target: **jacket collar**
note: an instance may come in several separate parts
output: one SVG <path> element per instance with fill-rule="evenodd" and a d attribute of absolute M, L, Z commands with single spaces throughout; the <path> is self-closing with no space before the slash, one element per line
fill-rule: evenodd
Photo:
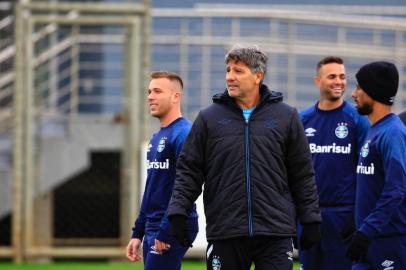
<path fill-rule="evenodd" d="M 260 91 L 260 100 L 257 106 L 258 107 L 263 104 L 267 102 L 280 102 L 284 99 L 282 93 L 275 91 L 271 91 L 265 84 L 261 84 L 259 91 Z M 228 95 L 228 93 L 227 88 L 223 93 L 219 93 L 214 95 L 212 99 L 214 103 L 222 103 L 229 104 L 235 106 L 237 106 L 233 98 Z"/>

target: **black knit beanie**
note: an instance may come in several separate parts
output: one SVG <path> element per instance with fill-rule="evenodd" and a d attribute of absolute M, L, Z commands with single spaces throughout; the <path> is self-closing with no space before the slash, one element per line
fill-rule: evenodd
<path fill-rule="evenodd" d="M 356 74 L 356 78 L 359 86 L 373 99 L 383 104 L 392 105 L 394 101 L 394 98 L 397 92 L 399 81 L 399 76 L 398 71 L 396 67 L 393 63 L 382 61 L 377 62 L 373 62 L 365 65 L 360 68 L 360 69 Z"/>

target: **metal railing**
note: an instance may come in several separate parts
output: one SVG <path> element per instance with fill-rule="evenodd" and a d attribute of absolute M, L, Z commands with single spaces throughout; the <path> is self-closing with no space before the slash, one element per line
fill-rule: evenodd
<path fill-rule="evenodd" d="M 121 257 L 123 241 L 127 241 L 127 231 L 133 221 L 133 216 L 138 204 L 138 184 L 139 148 L 141 144 L 142 132 L 139 116 L 144 107 L 142 87 L 144 80 L 144 74 L 140 66 L 148 67 L 146 39 L 141 27 L 148 15 L 148 0 L 142 4 L 60 3 L 53 3 L 21 1 L 16 7 L 15 32 L 15 43 L 2 50 L 0 56 L 2 62 L 12 60 L 14 64 L 13 68 L 0 75 L 0 104 L 12 95 L 12 100 L 7 104 L 12 110 L 12 114 L 7 114 L 5 106 L 0 106 L 0 115 L 8 118 L 7 132 L 13 132 L 13 160 L 12 243 L 10 248 L 0 248 L 0 256 L 12 256 L 17 263 L 30 258 L 62 256 Z M 40 176 L 38 170 L 38 159 L 41 155 L 41 145 L 38 145 L 38 131 L 44 116 L 48 121 L 55 117 L 64 117 L 68 125 L 74 124 L 79 114 L 97 114 L 101 120 L 106 113 L 111 121 L 115 112 L 124 112 L 128 120 L 123 134 L 126 147 L 122 149 L 121 187 L 123 190 L 121 198 L 120 219 L 121 233 L 116 242 L 122 244 L 115 247 L 88 247 L 83 245 L 76 247 L 56 247 L 52 245 L 52 228 L 44 229 L 51 217 L 49 205 L 52 199 L 52 193 L 37 195 L 35 186 Z M 106 62 L 101 58 L 107 54 L 91 47 L 111 46 L 120 46 L 120 55 L 126 55 L 118 59 L 113 58 Z M 103 27 L 115 27 L 120 29 L 119 33 L 109 34 L 104 31 L 95 34 L 83 33 L 85 28 L 91 29 Z M 115 72 L 119 74 L 115 80 L 106 80 L 105 75 Z M 97 60 L 87 59 L 91 53 L 96 53 Z M 46 211 L 43 222 L 37 214 Z M 113 93 L 108 92 L 112 88 L 117 88 Z M 101 86 L 104 91 L 97 91 Z"/>

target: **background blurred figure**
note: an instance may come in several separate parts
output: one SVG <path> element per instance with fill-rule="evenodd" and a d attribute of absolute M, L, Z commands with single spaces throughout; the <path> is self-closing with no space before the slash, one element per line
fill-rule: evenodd
<path fill-rule="evenodd" d="M 320 92 L 320 98 L 317 103 L 301 113 L 302 120 L 309 143 L 315 170 L 315 177 L 319 195 L 319 200 L 322 217 L 322 239 L 320 243 L 309 250 L 300 250 L 300 260 L 303 270 L 310 270 L 315 269 L 322 270 L 340 270 L 351 269 L 352 262 L 345 256 L 346 248 L 343 238 L 350 236 L 354 230 L 354 214 L 356 169 L 359 151 L 369 126 L 367 117 L 358 115 L 355 108 L 342 99 L 346 88 L 346 74 L 343 60 L 339 57 L 330 56 L 321 59 L 317 65 L 316 74 L 314 81 Z"/>
<path fill-rule="evenodd" d="M 406 111 L 405 111 L 401 113 L 400 112 L 399 116 L 403 123 L 406 125 Z"/>
<path fill-rule="evenodd" d="M 317 243 L 320 237 L 319 224 L 321 222 L 311 157 L 304 132 L 296 109 L 282 103 L 282 93 L 271 91 L 262 82 L 266 72 L 268 56 L 256 46 L 246 46 L 236 45 L 225 56 L 227 90 L 213 97 L 213 104 L 201 111 L 194 123 L 190 134 L 186 141 L 178 162 L 176 180 L 174 190 L 168 210 L 168 214 L 173 225 L 185 223 L 186 217 L 193 208 L 193 203 L 198 197 L 204 184 L 204 202 L 207 225 L 206 232 L 208 241 L 207 256 L 207 269 L 220 269 L 247 270 L 253 262 L 257 270 L 272 269 L 288 270 L 293 268 L 292 245 L 292 237 L 296 235 L 295 223 L 297 218 L 306 229 L 301 240 L 308 248 Z"/>
<path fill-rule="evenodd" d="M 367 115 L 372 125 L 367 135 L 361 150 L 357 171 L 356 202 L 356 226 L 357 230 L 352 237 L 347 253 L 348 257 L 353 261 L 362 263 L 353 266 L 353 269 L 406 269 L 406 141 L 406 128 L 397 115 L 391 113 L 391 107 L 398 89 L 399 77 L 397 69 L 392 63 L 384 62 L 373 62 L 362 67 L 356 74 L 358 85 L 352 94 L 356 104 L 358 112 L 362 115 Z"/>
<path fill-rule="evenodd" d="M 143 242 L 144 269 L 152 270 L 171 269 L 176 270 L 180 269 L 182 259 L 189 246 L 177 242 L 171 235 L 171 228 L 166 213 L 168 204 L 172 193 L 175 175 L 176 162 L 186 137 L 192 124 L 186 119 L 182 117 L 180 107 L 183 84 L 182 80 L 177 74 L 163 71 L 152 73 L 148 91 L 148 101 L 151 115 L 159 119 L 161 128 L 158 133 L 154 134 L 148 145 L 147 160 L 148 175 L 140 212 L 133 229 L 132 238 L 127 247 L 127 256 L 132 262 L 141 260 L 140 250 L 141 242 Z M 188 216 L 188 238 L 192 243 L 198 232 L 198 219 L 194 204 Z"/>

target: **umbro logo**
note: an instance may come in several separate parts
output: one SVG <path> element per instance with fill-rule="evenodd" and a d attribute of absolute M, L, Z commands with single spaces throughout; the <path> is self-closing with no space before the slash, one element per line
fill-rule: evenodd
<path fill-rule="evenodd" d="M 384 267 L 383 270 L 391 270 L 395 268 L 392 266 L 394 263 L 394 261 L 386 260 L 380 264 Z"/>
<path fill-rule="evenodd" d="M 307 128 L 306 127 L 305 132 L 307 137 L 311 137 L 315 135 L 316 129 L 315 129 L 311 127 Z"/>
<path fill-rule="evenodd" d="M 265 122 L 264 125 L 265 128 L 270 129 L 274 127 L 274 125 L 272 121 L 270 120 L 269 120 Z"/>
<path fill-rule="evenodd" d="M 162 252 L 157 251 L 155 246 L 151 246 L 151 248 L 150 253 L 153 254 L 162 255 Z"/>
<path fill-rule="evenodd" d="M 231 119 L 227 118 L 223 118 L 225 119 L 218 120 L 217 123 L 219 124 L 226 125 L 230 123 L 231 121 Z"/>
<path fill-rule="evenodd" d="M 293 252 L 292 251 L 289 251 L 285 253 L 288 255 L 288 260 L 294 261 L 293 260 Z"/>

